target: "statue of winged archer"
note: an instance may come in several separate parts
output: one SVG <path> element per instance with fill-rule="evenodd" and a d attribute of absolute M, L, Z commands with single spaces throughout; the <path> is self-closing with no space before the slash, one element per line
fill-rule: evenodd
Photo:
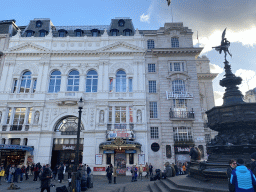
<path fill-rule="evenodd" d="M 226 32 L 226 28 L 225 28 L 222 34 L 222 36 L 221 45 L 219 46 L 213 47 L 211 48 L 215 48 L 215 50 L 219 52 L 220 55 L 222 52 L 223 50 L 225 54 L 225 61 L 228 61 L 226 60 L 227 52 L 232 58 L 232 55 L 229 51 L 228 49 L 230 45 L 230 43 L 225 37 Z"/>

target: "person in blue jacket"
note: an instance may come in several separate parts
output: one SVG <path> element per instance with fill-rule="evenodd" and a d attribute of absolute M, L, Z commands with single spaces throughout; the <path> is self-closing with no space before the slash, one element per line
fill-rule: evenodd
<path fill-rule="evenodd" d="M 237 161 L 237 165 L 236 169 L 233 170 L 231 174 L 230 183 L 234 185 L 235 185 L 235 191 L 238 192 L 254 192 L 253 184 L 254 185 L 256 185 L 256 179 L 254 175 L 250 169 L 249 171 L 245 165 L 244 167 L 244 160 L 242 159 L 238 159 Z"/>

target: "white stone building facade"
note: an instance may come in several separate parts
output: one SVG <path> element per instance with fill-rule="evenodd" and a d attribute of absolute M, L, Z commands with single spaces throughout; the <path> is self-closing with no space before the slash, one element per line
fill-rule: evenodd
<path fill-rule="evenodd" d="M 84 101 L 80 140 L 80 163 L 90 164 L 96 174 L 105 174 L 105 167 L 111 163 L 117 163 L 119 175 L 131 175 L 129 168 L 134 164 L 152 163 L 154 167 L 162 169 L 165 162 L 178 162 L 178 147 L 186 152 L 188 142 L 183 146 L 178 146 L 180 139 L 186 137 L 185 141 L 191 141 L 197 146 L 202 145 L 205 154 L 205 146 L 204 109 L 209 109 L 214 105 L 211 81 L 215 76 L 209 73 L 209 62 L 203 60 L 204 68 L 200 68 L 201 64 L 196 58 L 203 48 L 193 48 L 192 31 L 179 23 L 167 24 L 158 30 L 135 30 L 131 20 L 127 18 L 117 18 L 112 20 L 110 25 L 100 26 L 54 26 L 49 19 L 33 19 L 29 24 L 10 39 L 8 49 L 4 51 L 5 56 L 0 87 L 0 108 L 1 114 L 0 135 L 2 148 L 1 153 L 1 160 L 4 164 L 13 163 L 29 163 L 34 162 L 49 163 L 53 166 L 61 162 L 73 164 L 75 151 L 78 110 L 77 103 L 82 96 Z M 160 149 L 156 151 L 158 143 Z M 179 157 L 185 159 L 184 155 Z"/>

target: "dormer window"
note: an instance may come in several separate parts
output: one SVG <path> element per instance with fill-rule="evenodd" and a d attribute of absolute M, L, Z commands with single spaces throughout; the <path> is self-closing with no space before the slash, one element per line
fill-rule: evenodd
<path fill-rule="evenodd" d="M 99 32 L 101 32 L 97 29 L 92 29 L 94 30 L 91 30 L 93 38 L 94 37 L 98 37 L 99 36 Z"/>
<path fill-rule="evenodd" d="M 66 37 L 67 31 L 63 29 L 61 29 L 57 32 L 59 32 L 59 37 Z"/>
<path fill-rule="evenodd" d="M 179 46 L 179 39 L 176 37 L 172 37 L 171 40 L 171 44 L 172 48 L 178 48 Z"/>
<path fill-rule="evenodd" d="M 42 27 L 42 22 L 40 20 L 36 22 L 36 27 Z"/>
<path fill-rule="evenodd" d="M 124 36 L 130 36 L 132 31 L 131 29 L 125 29 L 123 32 Z"/>
<path fill-rule="evenodd" d="M 39 37 L 45 37 L 47 33 L 47 31 L 45 30 L 41 30 L 40 29 L 39 34 L 40 32 Z"/>
<path fill-rule="evenodd" d="M 77 29 L 73 32 L 75 32 L 75 36 L 78 37 L 82 37 L 83 31 L 81 29 Z"/>
<path fill-rule="evenodd" d="M 126 22 L 122 19 L 118 21 L 118 26 L 120 27 L 124 27 L 125 23 Z"/>
<path fill-rule="evenodd" d="M 112 37 L 113 36 L 117 36 L 119 31 L 116 29 L 112 29 L 111 32 Z"/>
<path fill-rule="evenodd" d="M 26 37 L 30 37 L 34 35 L 34 31 L 31 30 L 27 30 L 26 33 Z"/>

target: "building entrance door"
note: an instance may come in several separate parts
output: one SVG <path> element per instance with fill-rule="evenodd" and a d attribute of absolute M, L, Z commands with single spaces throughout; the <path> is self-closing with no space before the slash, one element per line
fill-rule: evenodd
<path fill-rule="evenodd" d="M 126 157 L 125 150 L 123 151 L 116 151 L 115 156 L 115 161 L 117 168 L 117 175 L 126 175 Z"/>

